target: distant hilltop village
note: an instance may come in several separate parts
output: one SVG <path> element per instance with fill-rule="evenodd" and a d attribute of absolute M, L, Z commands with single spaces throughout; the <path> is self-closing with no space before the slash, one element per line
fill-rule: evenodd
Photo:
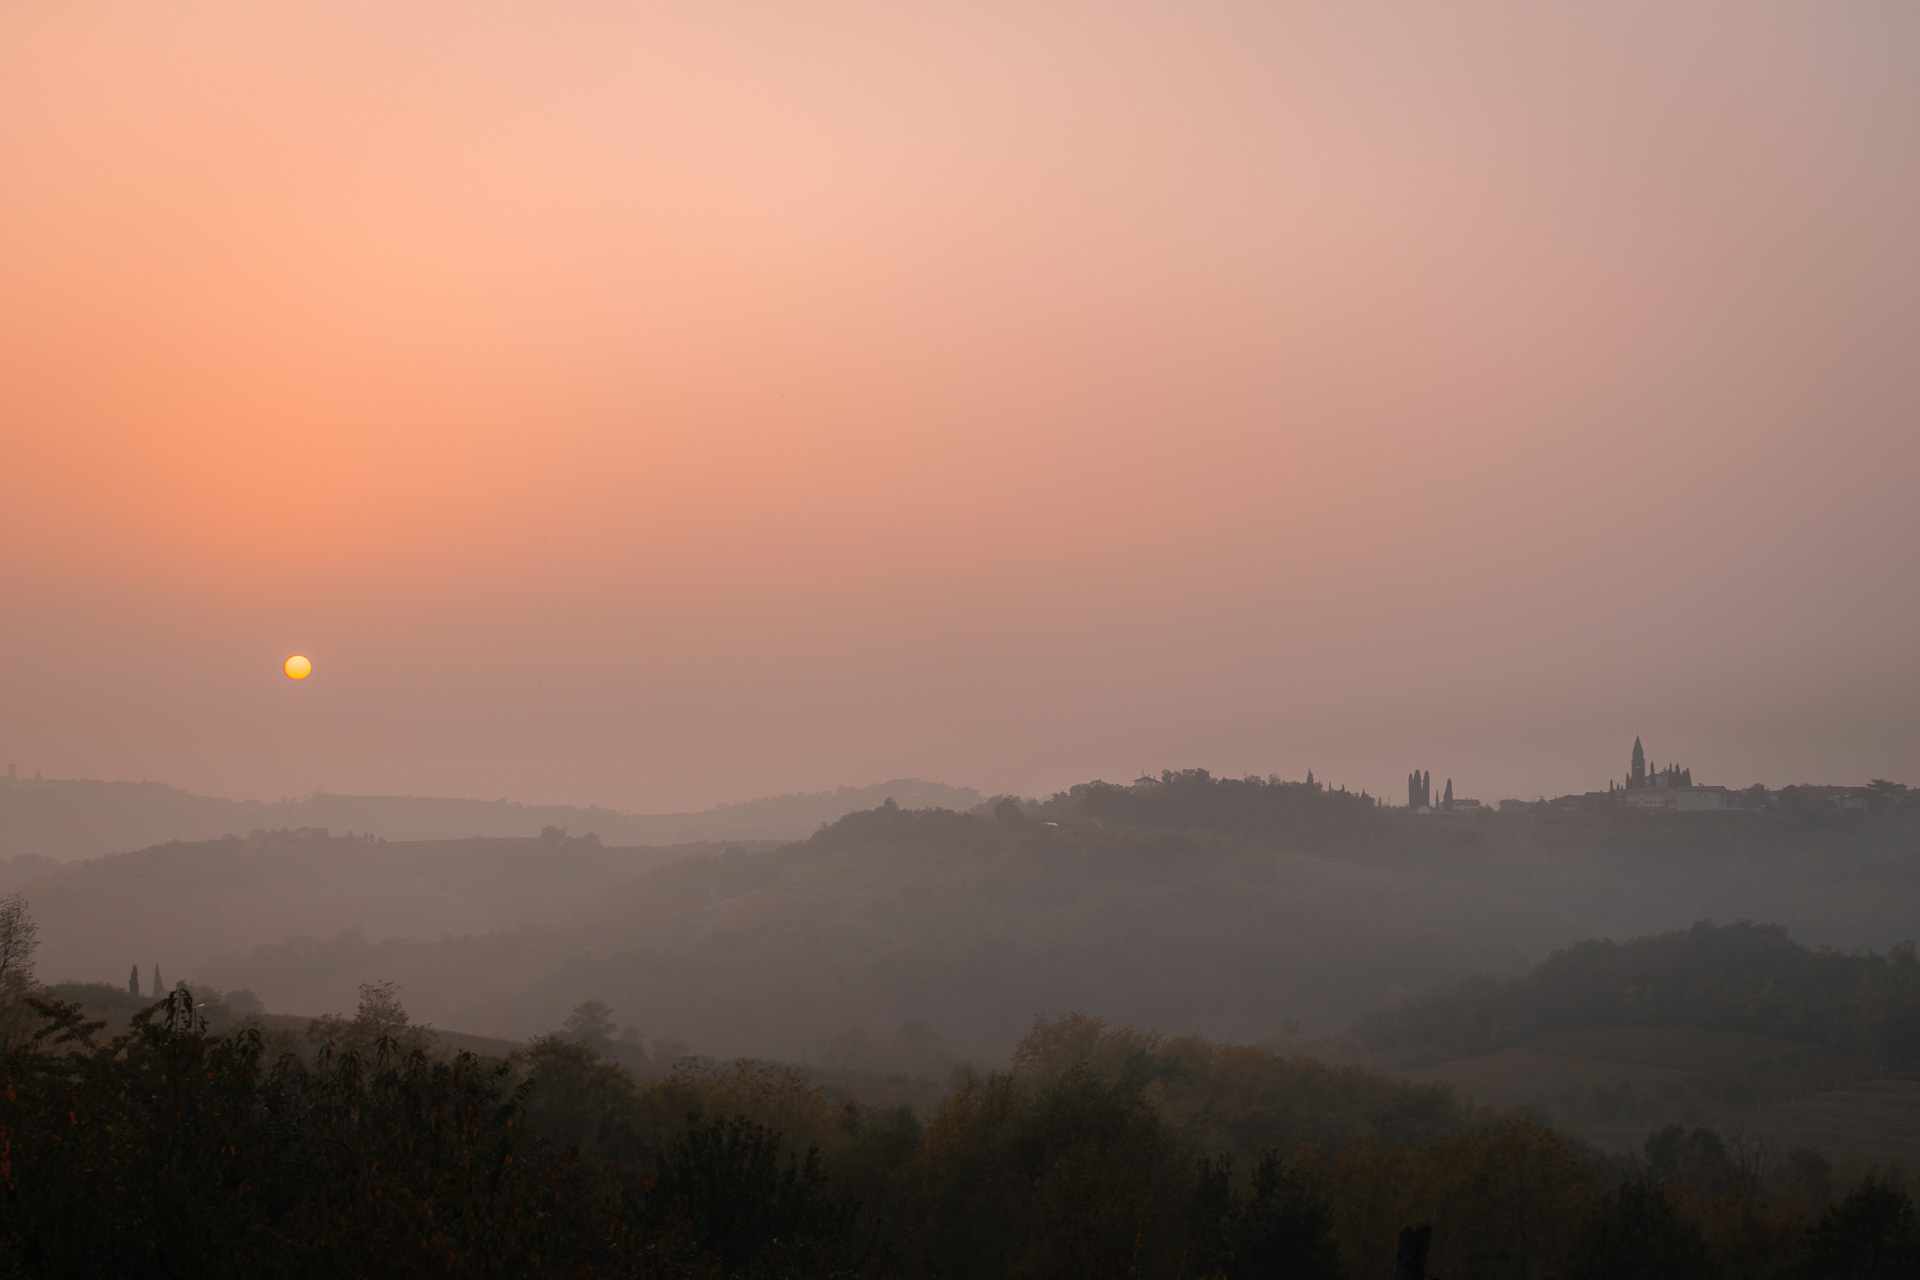
<path fill-rule="evenodd" d="M 1674 764 L 1650 771 L 1642 742 L 1636 736 L 1627 773 L 1620 783 L 1609 781 L 1607 790 L 1565 795 L 1549 800 L 1501 800 L 1500 813 L 1520 813 L 1548 809 L 1565 812 L 1586 812 L 1621 809 L 1682 812 L 1795 811 L 1815 808 L 1858 809 L 1903 803 L 1916 793 L 1903 784 L 1876 779 L 1866 786 L 1794 785 L 1770 791 L 1760 783 L 1743 790 L 1713 785 L 1695 785 L 1690 768 Z M 1407 778 L 1407 808 L 1417 814 L 1468 815 L 1493 811 L 1479 800 L 1454 796 L 1451 778 L 1446 780 L 1443 795 L 1437 803 L 1432 798 L 1431 773 L 1415 770 Z"/>

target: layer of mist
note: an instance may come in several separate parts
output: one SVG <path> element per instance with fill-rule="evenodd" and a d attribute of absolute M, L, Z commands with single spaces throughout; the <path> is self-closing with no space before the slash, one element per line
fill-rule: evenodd
<path fill-rule="evenodd" d="M 1196 770 L 1146 792 L 1093 784 L 1044 802 L 1004 800 L 969 812 L 884 806 L 851 814 L 800 842 L 731 842 L 639 849 L 568 836 L 384 843 L 308 830 L 168 845 L 46 869 L 6 865 L 43 925 L 45 978 L 124 982 L 130 965 L 255 994 L 277 1012 L 316 1014 L 352 1008 L 358 984 L 390 979 L 425 1022 L 512 1039 L 552 1031 L 579 1001 L 604 1000 L 614 1021 L 714 1056 L 762 1056 L 933 1072 L 945 1061 L 1000 1058 L 1038 1015 L 1095 1011 L 1118 1022 L 1242 1042 L 1299 1043 L 1436 985 L 1478 975 L 1513 976 L 1573 942 L 1680 930 L 1701 919 L 1775 921 L 1808 944 L 1881 952 L 1912 936 L 1920 910 L 1920 806 L 1781 814 L 1540 813 L 1453 818 L 1416 815 L 1311 783 L 1215 780 Z"/>
<path fill-rule="evenodd" d="M 204 796 L 155 782 L 20 779 L 0 778 L 0 858 L 27 856 L 62 861 L 135 849 L 171 840 L 204 840 L 262 830 L 317 828 L 379 836 L 392 840 L 443 840 L 470 837 L 532 837 L 549 826 L 597 836 L 608 844 L 661 845 L 708 841 L 800 839 L 840 816 L 890 800 L 907 807 L 971 807 L 981 802 L 979 792 L 916 779 L 897 779 L 864 787 L 762 798 L 688 813 L 630 814 L 604 808 L 410 796 L 355 796 L 320 793 L 274 802 L 240 801 Z"/>

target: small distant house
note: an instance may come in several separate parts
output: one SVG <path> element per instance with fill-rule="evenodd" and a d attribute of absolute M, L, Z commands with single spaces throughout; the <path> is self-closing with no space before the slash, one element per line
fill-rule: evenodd
<path fill-rule="evenodd" d="M 1731 807 L 1731 795 L 1728 788 L 1721 786 L 1688 786 L 1669 790 L 1669 794 L 1673 797 L 1672 807 L 1678 811 L 1723 811 Z"/>

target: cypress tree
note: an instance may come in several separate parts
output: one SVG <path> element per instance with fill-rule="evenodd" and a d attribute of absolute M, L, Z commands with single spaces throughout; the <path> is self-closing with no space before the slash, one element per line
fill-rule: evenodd
<path fill-rule="evenodd" d="M 129 994 L 135 997 L 140 997 L 140 989 L 138 968 L 137 963 L 131 967 L 128 985 Z"/>

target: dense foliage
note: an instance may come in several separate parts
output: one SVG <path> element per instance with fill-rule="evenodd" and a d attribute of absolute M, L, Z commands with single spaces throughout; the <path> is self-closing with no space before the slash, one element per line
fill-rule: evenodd
<path fill-rule="evenodd" d="M 851 1275 L 850 1201 L 827 1187 L 814 1155 L 783 1158 L 781 1135 L 747 1119 L 691 1117 L 656 1154 L 650 1179 L 613 1166 L 583 1169 L 577 1152 L 528 1127 L 523 1102 L 533 1082 L 512 1082 L 510 1066 L 460 1053 L 439 1061 L 385 1037 L 366 1054 L 329 1045 L 308 1059 L 287 1053 L 269 1064 L 257 1029 L 207 1034 L 184 990 L 138 1015 L 127 1033 L 100 1044 L 74 1005 L 34 1000 L 44 1026 L 7 1058 L 0 1116 L 0 1256 L 10 1274 L 41 1276 L 142 1275 L 248 1276 Z"/>
<path fill-rule="evenodd" d="M 522 1137 L 497 1072 L 468 1057 L 433 1063 L 423 1055 L 323 1055 L 311 1065 L 291 1056 L 268 1065 L 257 1031 L 208 1036 L 148 1009 L 127 1034 L 97 1046 L 74 1006 L 41 1003 L 47 1023 L 28 1047 L 16 1049 L 6 1062 L 4 1242 L 9 1269 L 25 1275 L 478 1275 L 533 1271 L 557 1249 L 562 1223 L 586 1210 L 559 1154 L 536 1152 Z"/>
<path fill-rule="evenodd" d="M 371 1030 L 408 1028 L 389 991 L 371 987 L 360 1017 L 330 1025 L 348 1044 L 272 1054 L 257 1027 L 209 1032 L 182 988 L 104 1042 L 75 1006 L 29 996 L 38 1029 L 6 1054 L 0 1102 L 0 1271 L 10 1275 L 898 1277 L 1291 1277 L 1299 1280 L 1387 1274 L 1403 1227 L 1433 1223 L 1433 1274 L 1527 1278 L 1741 1274 L 1793 1280 L 1913 1274 L 1920 1251 L 1910 1196 L 1896 1172 L 1836 1193 L 1834 1170 L 1806 1152 L 1772 1173 L 1709 1131 L 1668 1131 L 1649 1141 L 1646 1164 L 1609 1162 L 1533 1121 L 1476 1116 L 1446 1094 L 1253 1050 L 1155 1036 L 1081 1017 L 1036 1024 L 1011 1072 L 966 1077 L 928 1114 L 833 1099 L 793 1070 L 750 1064 L 688 1067 L 643 1081 L 578 1042 L 548 1037 L 506 1063 L 432 1054 Z"/>
<path fill-rule="evenodd" d="M 1077 785 L 1042 808 L 1049 813 L 1068 813 L 1086 818 L 1164 830 L 1211 830 L 1246 835 L 1285 836 L 1291 840 L 1311 844 L 1346 843 L 1360 834 L 1374 832 L 1381 811 L 1372 796 L 1324 786 L 1314 781 L 1295 782 L 1272 778 L 1216 778 L 1203 768 L 1163 772 L 1153 785 L 1121 786 L 1100 782 Z"/>

